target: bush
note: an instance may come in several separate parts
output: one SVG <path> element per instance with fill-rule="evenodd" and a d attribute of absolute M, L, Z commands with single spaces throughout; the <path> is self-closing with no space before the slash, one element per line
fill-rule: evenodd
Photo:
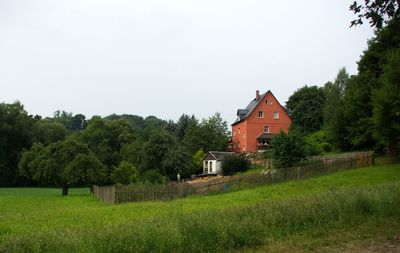
<path fill-rule="evenodd" d="M 251 164 L 249 160 L 245 157 L 246 156 L 242 154 L 240 155 L 231 155 L 226 157 L 222 164 L 222 174 L 225 175 L 233 175 L 234 173 L 247 171 L 251 166 Z"/>
<path fill-rule="evenodd" d="M 128 162 L 124 161 L 122 161 L 117 168 L 115 166 L 111 174 L 111 178 L 114 183 L 125 184 L 129 184 L 136 181 L 138 177 L 138 171 L 135 166 Z"/>
<path fill-rule="evenodd" d="M 309 135 L 305 138 L 307 145 L 308 152 L 306 153 L 309 155 L 319 155 L 319 154 L 332 151 L 333 147 L 333 145 L 328 141 L 328 137 L 325 131 L 321 130 L 313 133 Z"/>
<path fill-rule="evenodd" d="M 143 173 L 142 177 L 141 175 L 141 180 L 145 183 L 157 184 L 161 184 L 165 183 L 165 178 L 161 175 L 157 169 L 151 169 L 153 170 L 149 170 Z"/>
<path fill-rule="evenodd" d="M 277 136 L 272 139 L 272 151 L 273 163 L 276 168 L 286 168 L 291 167 L 299 163 L 305 159 L 307 155 L 306 143 L 302 135 L 293 131 L 288 134 L 282 132 Z"/>

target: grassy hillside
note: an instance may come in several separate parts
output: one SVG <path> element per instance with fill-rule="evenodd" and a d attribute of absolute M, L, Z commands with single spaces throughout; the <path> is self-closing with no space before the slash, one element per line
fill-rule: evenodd
<path fill-rule="evenodd" d="M 184 199 L 168 202 L 129 203 L 120 205 L 110 205 L 102 203 L 87 194 L 88 189 L 75 189 L 69 197 L 61 197 L 58 189 L 38 189 L 32 188 L 12 189 L 0 188 L 0 251 L 52 252 L 93 251 L 99 252 L 182 251 L 219 251 L 275 244 L 297 235 L 310 236 L 310 231 L 345 230 L 353 229 L 363 223 L 385 223 L 393 225 L 390 221 L 400 219 L 400 164 L 391 164 L 371 167 L 338 173 L 300 181 L 296 181 L 210 196 L 195 196 Z"/>

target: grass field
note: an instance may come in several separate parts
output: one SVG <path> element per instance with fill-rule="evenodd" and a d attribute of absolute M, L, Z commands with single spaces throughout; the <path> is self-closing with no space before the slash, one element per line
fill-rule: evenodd
<path fill-rule="evenodd" d="M 337 231 L 359 231 L 360 226 L 369 226 L 369 234 L 380 233 L 383 225 L 395 234 L 399 229 L 399 223 L 391 222 L 400 220 L 400 164 L 385 164 L 308 179 L 260 187 L 252 189 L 207 196 L 195 196 L 169 202 L 128 203 L 119 205 L 103 204 L 88 194 L 88 189 L 72 189 L 69 197 L 62 197 L 59 189 L 23 188 L 0 188 L 0 252 L 127 252 L 172 251 L 176 252 L 201 251 L 225 251 L 266 249 L 278 252 L 300 247 L 305 251 L 326 246 L 330 234 L 341 233 Z M 322 239 L 315 242 L 315 233 Z"/>

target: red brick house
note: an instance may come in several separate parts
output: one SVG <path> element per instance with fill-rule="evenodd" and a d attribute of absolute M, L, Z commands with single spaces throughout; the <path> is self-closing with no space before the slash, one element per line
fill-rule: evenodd
<path fill-rule="evenodd" d="M 234 152 L 256 152 L 260 150 L 264 150 L 269 148 L 271 138 L 275 135 L 282 131 L 288 132 L 291 122 L 291 118 L 272 93 L 270 90 L 261 95 L 257 89 L 256 96 L 245 109 L 237 109 L 237 119 L 232 125 L 232 136 L 231 147 Z"/>

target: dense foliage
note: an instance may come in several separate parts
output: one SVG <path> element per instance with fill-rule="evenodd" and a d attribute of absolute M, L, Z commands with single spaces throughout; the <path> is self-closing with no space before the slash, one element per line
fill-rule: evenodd
<path fill-rule="evenodd" d="M 286 168 L 291 167 L 297 164 L 305 159 L 307 155 L 306 142 L 301 134 L 294 131 L 292 131 L 288 134 L 282 132 L 277 136 L 273 138 L 272 143 L 273 148 L 272 151 L 273 162 L 275 168 Z"/>
<path fill-rule="evenodd" d="M 251 164 L 250 162 L 243 153 L 239 155 L 230 155 L 226 157 L 225 158 L 222 164 L 222 174 L 226 176 L 227 175 L 232 175 L 235 173 L 240 172 L 244 172 L 251 168 Z"/>
<path fill-rule="evenodd" d="M 365 4 L 360 4 L 356 1 L 350 6 L 350 10 L 354 12 L 357 16 L 357 18 L 351 22 L 351 26 L 355 26 L 363 24 L 363 19 L 367 19 L 372 27 L 377 27 L 375 28 L 381 29 L 385 22 L 389 19 L 393 17 L 400 17 L 400 0 L 373 0 L 375 1 L 368 0 L 364 0 Z"/>
<path fill-rule="evenodd" d="M 23 149 L 29 149 L 32 144 L 35 119 L 26 112 L 22 104 L 18 102 L 11 104 L 0 103 L 0 186 L 9 186 L 19 184 L 25 184 L 26 180 L 19 175 L 18 170 L 18 163 Z"/>
<path fill-rule="evenodd" d="M 292 127 L 298 131 L 305 133 L 309 133 L 320 130 L 323 124 L 324 117 L 323 116 L 323 106 L 325 102 L 325 94 L 323 89 L 316 86 L 305 86 L 295 91 L 292 95 L 291 95 L 286 103 L 286 107 L 288 110 L 292 118 Z"/>
<path fill-rule="evenodd" d="M 88 121 L 84 115 L 58 111 L 51 117 L 43 119 L 39 116 L 28 115 L 20 102 L 10 104 L 0 103 L 0 186 L 27 185 L 54 186 L 64 187 L 66 193 L 70 185 L 89 185 L 93 183 L 119 183 L 128 184 L 136 181 L 161 183 L 167 180 L 174 180 L 179 172 L 181 177 L 188 177 L 193 174 L 198 173 L 202 157 L 208 150 L 225 150 L 228 145 L 228 131 L 227 124 L 218 113 L 206 119 L 200 121 L 193 116 L 182 115 L 177 122 L 161 120 L 153 116 L 145 118 L 134 115 L 111 115 L 104 118 L 95 115 Z"/>
<path fill-rule="evenodd" d="M 349 76 L 345 69 L 341 69 L 333 82 L 327 82 L 323 88 L 311 87 L 306 86 L 296 91 L 289 99 L 286 106 L 293 120 L 293 129 L 303 133 L 308 141 L 315 144 L 313 140 L 318 136 L 308 137 L 322 130 L 327 139 L 318 141 L 324 146 L 319 152 L 330 151 L 333 147 L 337 150 L 344 151 L 366 149 L 374 149 L 378 151 L 384 151 L 393 155 L 400 155 L 400 108 L 399 103 L 400 72 L 399 68 L 400 62 L 400 19 L 396 17 L 388 22 L 386 26 L 376 32 L 375 36 L 371 39 L 358 64 L 358 73 L 353 76 Z M 313 149 L 311 154 L 317 154 L 318 149 Z M 377 3 L 378 1 L 368 2 L 367 4 Z M 389 1 L 382 1 L 383 5 Z"/>

